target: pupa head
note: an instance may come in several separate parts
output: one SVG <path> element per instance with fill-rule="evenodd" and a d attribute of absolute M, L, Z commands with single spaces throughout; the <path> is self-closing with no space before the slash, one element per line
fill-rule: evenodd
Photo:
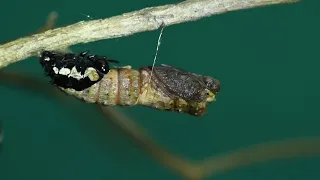
<path fill-rule="evenodd" d="M 208 89 L 214 93 L 215 94 L 217 94 L 220 90 L 220 81 L 211 77 L 207 76 L 203 76 L 203 81 Z"/>

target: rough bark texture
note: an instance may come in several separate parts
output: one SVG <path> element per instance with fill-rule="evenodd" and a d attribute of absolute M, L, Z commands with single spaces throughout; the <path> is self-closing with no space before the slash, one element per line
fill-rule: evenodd
<path fill-rule="evenodd" d="M 168 26 L 189 21 L 193 21 L 216 14 L 237 10 L 251 8 L 268 5 L 277 4 L 297 2 L 299 0 L 188 0 L 180 3 L 161 6 L 148 8 L 108 18 L 89 21 L 82 21 L 68 26 L 46 31 L 42 33 L 18 39 L 0 46 L 0 68 L 4 67 L 10 64 L 27 58 L 36 55 L 40 51 L 58 49 L 81 43 L 86 43 L 104 39 L 114 38 L 126 36 L 145 31 L 151 31 L 157 29 L 163 25 Z"/>

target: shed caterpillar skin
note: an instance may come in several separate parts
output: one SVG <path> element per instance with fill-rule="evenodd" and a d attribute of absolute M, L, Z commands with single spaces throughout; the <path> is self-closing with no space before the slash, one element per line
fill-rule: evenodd
<path fill-rule="evenodd" d="M 71 88 L 80 91 L 85 89 L 96 83 L 102 79 L 103 75 L 108 73 L 110 69 L 109 67 L 109 63 L 119 63 L 118 61 L 109 59 L 104 56 L 89 54 L 88 55 L 89 51 L 85 51 L 81 53 L 77 54 L 73 53 L 63 53 L 52 51 L 43 51 L 40 55 L 40 64 L 44 69 L 45 75 L 51 77 L 51 83 L 57 86 L 67 88 Z"/>
<path fill-rule="evenodd" d="M 220 85 L 219 81 L 211 77 L 199 75 L 166 65 L 159 66 L 154 66 L 152 77 L 150 80 L 152 66 L 143 67 L 137 70 L 133 69 L 129 66 L 115 69 L 111 69 L 108 73 L 104 75 L 100 81 L 85 89 L 80 91 L 70 88 L 58 87 L 63 91 L 68 94 L 76 97 L 89 103 L 94 103 L 106 106 L 112 106 L 116 105 L 127 106 L 141 105 L 150 107 L 161 110 L 173 111 L 197 116 L 201 116 L 205 114 L 208 103 L 215 101 L 215 97 L 220 89 Z"/>

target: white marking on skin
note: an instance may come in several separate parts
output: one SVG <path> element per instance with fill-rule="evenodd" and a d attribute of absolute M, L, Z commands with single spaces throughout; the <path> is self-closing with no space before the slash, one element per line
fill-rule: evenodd
<path fill-rule="evenodd" d="M 90 77 L 88 78 L 92 81 L 97 81 L 99 79 L 99 75 L 96 70 L 97 69 L 95 69 L 91 67 L 87 68 L 85 72 L 83 77 Z"/>
<path fill-rule="evenodd" d="M 57 67 L 53 67 L 53 70 L 55 74 L 58 74 L 59 73 L 59 69 Z"/>
<path fill-rule="evenodd" d="M 127 66 L 120 66 L 120 68 L 131 69 L 133 67 L 129 65 L 125 65 Z"/>
<path fill-rule="evenodd" d="M 46 61 L 50 61 L 50 58 L 49 57 L 45 57 L 44 60 Z"/>
<path fill-rule="evenodd" d="M 64 75 L 66 75 L 70 74 L 71 70 L 70 72 L 70 69 L 66 68 L 62 68 L 59 70 L 59 74 Z"/>
<path fill-rule="evenodd" d="M 74 78 L 78 80 L 83 79 L 83 75 L 81 75 L 81 73 L 77 71 L 76 67 L 73 67 L 71 70 L 70 74 L 67 76 L 70 77 Z"/>

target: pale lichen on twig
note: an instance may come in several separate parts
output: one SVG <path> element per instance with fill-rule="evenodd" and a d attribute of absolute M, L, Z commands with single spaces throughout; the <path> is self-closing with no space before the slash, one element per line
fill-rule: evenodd
<path fill-rule="evenodd" d="M 189 21 L 193 21 L 216 14 L 220 14 L 225 12 L 251 8 L 275 4 L 290 3 L 300 1 L 298 0 L 188 0 L 180 3 L 161 6 L 148 8 L 108 18 L 89 21 L 82 21 L 75 24 L 64 27 L 54 29 L 41 33 L 15 40 L 0 46 L 0 68 L 4 67 L 10 64 L 27 58 L 35 55 L 40 51 L 44 49 L 49 50 L 58 49 L 81 43 L 86 43 L 106 39 L 126 36 L 141 32 L 155 30 L 163 25 L 168 26 Z"/>

